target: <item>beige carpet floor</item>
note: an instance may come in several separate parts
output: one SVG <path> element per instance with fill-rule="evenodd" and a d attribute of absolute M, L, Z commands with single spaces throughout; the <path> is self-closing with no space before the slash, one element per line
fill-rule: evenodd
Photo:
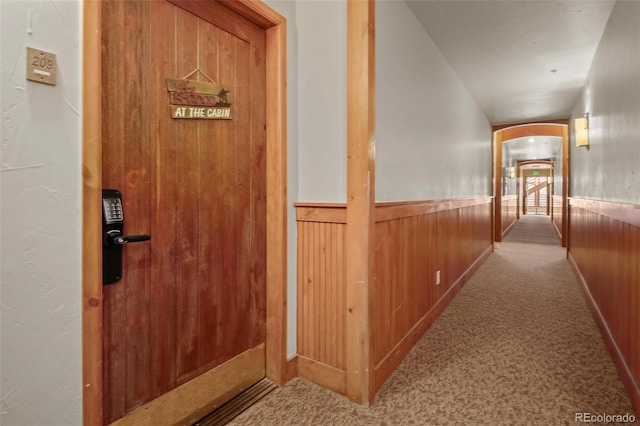
<path fill-rule="evenodd" d="M 579 287 L 548 217 L 533 216 L 522 218 L 427 332 L 379 391 L 373 404 L 368 407 L 359 406 L 342 397 L 299 378 L 276 390 L 232 421 L 232 425 L 554 425 L 575 423 L 575 413 L 610 414 L 634 413 L 595 323 L 585 303 Z"/>

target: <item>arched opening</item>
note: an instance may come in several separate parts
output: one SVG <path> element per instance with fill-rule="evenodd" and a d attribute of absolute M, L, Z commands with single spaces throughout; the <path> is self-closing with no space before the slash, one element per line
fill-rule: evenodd
<path fill-rule="evenodd" d="M 499 242 L 517 221 L 526 208 L 526 199 L 522 197 L 527 193 L 524 170 L 545 169 L 550 171 L 545 173 L 546 183 L 541 180 L 533 184 L 531 193 L 536 193 L 539 202 L 541 192 L 545 194 L 545 205 L 534 205 L 537 211 L 547 211 L 562 241 L 562 247 L 567 245 L 566 219 L 567 215 L 568 179 L 568 120 L 567 123 L 534 123 L 494 129 L 494 194 L 495 198 L 494 227 L 495 241 Z M 536 174 L 540 176 L 540 171 Z"/>

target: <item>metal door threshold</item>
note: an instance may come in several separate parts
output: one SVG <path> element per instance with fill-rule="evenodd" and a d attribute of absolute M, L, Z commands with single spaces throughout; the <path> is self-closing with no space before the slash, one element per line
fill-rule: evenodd
<path fill-rule="evenodd" d="M 220 426 L 225 425 L 241 413 L 261 399 L 277 387 L 275 384 L 267 379 L 263 379 L 216 409 L 205 417 L 193 424 L 193 426 Z"/>

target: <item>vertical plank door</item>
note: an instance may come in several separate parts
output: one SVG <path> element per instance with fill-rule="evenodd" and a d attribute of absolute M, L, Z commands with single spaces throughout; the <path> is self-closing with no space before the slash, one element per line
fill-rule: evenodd
<path fill-rule="evenodd" d="M 236 384 L 233 367 L 220 387 L 220 394 L 246 386 L 247 380 L 256 381 L 264 376 L 266 242 L 265 129 L 265 32 L 215 1 L 190 2 L 158 0 L 102 1 L 103 120 L 103 188 L 118 188 L 124 195 L 125 234 L 152 234 L 151 242 L 124 245 L 124 277 L 119 283 L 104 286 L 104 421 L 109 424 L 161 396 L 249 353 L 256 372 L 250 379 L 239 371 Z M 232 116 L 230 120 L 172 119 L 166 83 L 167 78 L 208 82 L 231 87 Z"/>

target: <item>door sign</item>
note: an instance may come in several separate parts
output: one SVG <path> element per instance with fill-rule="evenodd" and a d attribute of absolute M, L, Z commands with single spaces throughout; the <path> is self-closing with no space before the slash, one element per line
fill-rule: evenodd
<path fill-rule="evenodd" d="M 172 118 L 177 119 L 232 119 L 231 100 L 231 94 L 229 86 L 193 80 L 179 79 L 166 79 L 167 88 Z"/>

